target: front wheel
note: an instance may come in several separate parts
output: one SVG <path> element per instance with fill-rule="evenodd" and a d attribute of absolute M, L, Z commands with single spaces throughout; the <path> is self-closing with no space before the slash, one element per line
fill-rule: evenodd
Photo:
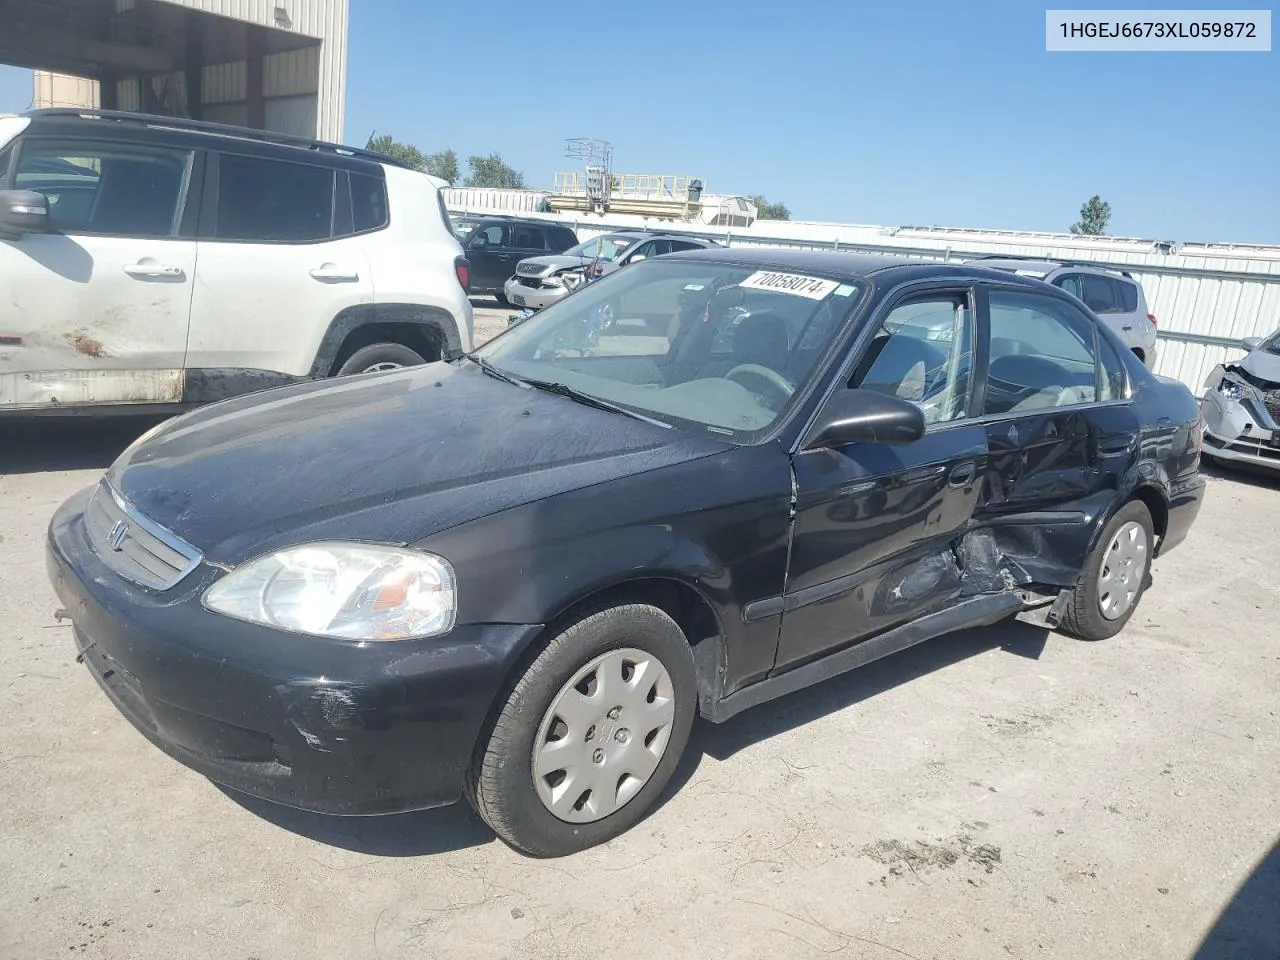
<path fill-rule="evenodd" d="M 501 307 L 507 307 L 511 306 L 511 302 L 503 290 L 498 290 L 493 295 Z"/>
<path fill-rule="evenodd" d="M 666 613 L 648 604 L 628 604 L 595 610 L 552 638 L 516 681 L 489 732 L 478 745 L 467 789 L 477 812 L 506 843 L 533 856 L 558 856 L 580 851 L 618 836 L 644 817 L 671 778 L 687 743 L 696 710 L 696 683 L 691 649 L 681 629 Z"/>
<path fill-rule="evenodd" d="M 1155 541 L 1149 509 L 1140 501 L 1129 501 L 1110 519 L 1094 549 L 1090 554 L 1074 588 L 1072 600 L 1063 616 L 1062 625 L 1067 632 L 1086 640 L 1102 640 L 1118 634 L 1135 611 L 1146 587 Z"/>
<path fill-rule="evenodd" d="M 356 350 L 341 366 L 335 375 L 342 376 L 391 370 L 425 363 L 425 359 L 415 351 L 401 344 L 395 343 L 377 343 Z"/>

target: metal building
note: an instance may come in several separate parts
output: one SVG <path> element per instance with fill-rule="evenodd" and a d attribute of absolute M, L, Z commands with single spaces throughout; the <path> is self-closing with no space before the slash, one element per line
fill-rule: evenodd
<path fill-rule="evenodd" d="M 33 106 L 78 106 L 127 110 L 237 124 L 339 142 L 342 138 L 347 44 L 348 0 L 0 0 L 0 62 L 36 70 Z"/>

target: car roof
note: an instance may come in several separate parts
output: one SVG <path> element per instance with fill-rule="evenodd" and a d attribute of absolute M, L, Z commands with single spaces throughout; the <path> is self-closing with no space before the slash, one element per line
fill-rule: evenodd
<path fill-rule="evenodd" d="M 717 262 L 775 270 L 803 272 L 844 280 L 857 281 L 875 277 L 894 284 L 918 279 L 943 278 L 967 278 L 1044 288 L 1041 281 L 966 262 L 945 262 L 900 256 L 848 253 L 829 251 L 780 248 L 740 248 L 710 247 L 702 249 L 668 254 L 662 260 L 677 259 Z"/>
<path fill-rule="evenodd" d="M 1128 271 L 1115 268 L 1102 264 L 1070 260 L 1058 260 L 1046 258 L 1018 257 L 994 257 L 973 258 L 967 262 L 1005 271 L 1035 271 L 1045 274 L 1065 269 L 1076 271 L 1093 272 L 1109 276 L 1133 280 Z"/>

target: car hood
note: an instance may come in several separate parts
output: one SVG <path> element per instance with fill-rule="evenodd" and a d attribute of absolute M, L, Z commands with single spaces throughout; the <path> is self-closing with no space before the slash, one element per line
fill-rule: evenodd
<path fill-rule="evenodd" d="M 590 263 L 592 259 L 581 256 L 563 255 L 549 255 L 524 259 L 517 264 L 517 273 L 528 276 L 543 276 L 561 269 L 582 267 Z"/>
<path fill-rule="evenodd" d="M 326 538 L 409 544 L 461 523 L 571 490 L 721 452 L 728 445 L 582 405 L 569 399 L 496 380 L 468 361 L 282 388 L 225 402 L 175 419 L 125 452 L 108 472 L 108 480 L 137 510 L 201 550 L 210 561 L 232 565 L 282 546 Z"/>
<path fill-rule="evenodd" d="M 1280 382 L 1280 355 L 1274 354 L 1260 348 L 1252 351 L 1244 358 L 1234 364 L 1258 379 L 1274 382 Z"/>

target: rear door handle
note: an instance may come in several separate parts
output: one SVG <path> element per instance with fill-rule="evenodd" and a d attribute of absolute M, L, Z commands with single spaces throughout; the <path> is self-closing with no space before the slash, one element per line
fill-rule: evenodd
<path fill-rule="evenodd" d="M 127 275 L 140 279 L 161 279 L 180 280 L 185 278 L 185 272 L 180 266 L 162 264 L 145 259 L 135 264 L 125 264 L 122 269 Z"/>
<path fill-rule="evenodd" d="M 1100 440 L 1098 444 L 1098 451 L 1104 455 L 1119 454 L 1127 452 L 1133 447 L 1133 438 L 1123 436 L 1121 437 L 1113 437 Z"/>
<path fill-rule="evenodd" d="M 968 485 L 973 479 L 976 473 L 976 467 L 972 461 L 958 464 L 951 469 L 948 476 L 948 481 L 951 486 L 959 487 Z"/>
<path fill-rule="evenodd" d="M 359 280 L 359 274 L 354 271 L 342 268 L 332 263 L 326 263 L 317 268 L 313 268 L 309 272 L 311 277 L 322 282 L 355 282 Z"/>

